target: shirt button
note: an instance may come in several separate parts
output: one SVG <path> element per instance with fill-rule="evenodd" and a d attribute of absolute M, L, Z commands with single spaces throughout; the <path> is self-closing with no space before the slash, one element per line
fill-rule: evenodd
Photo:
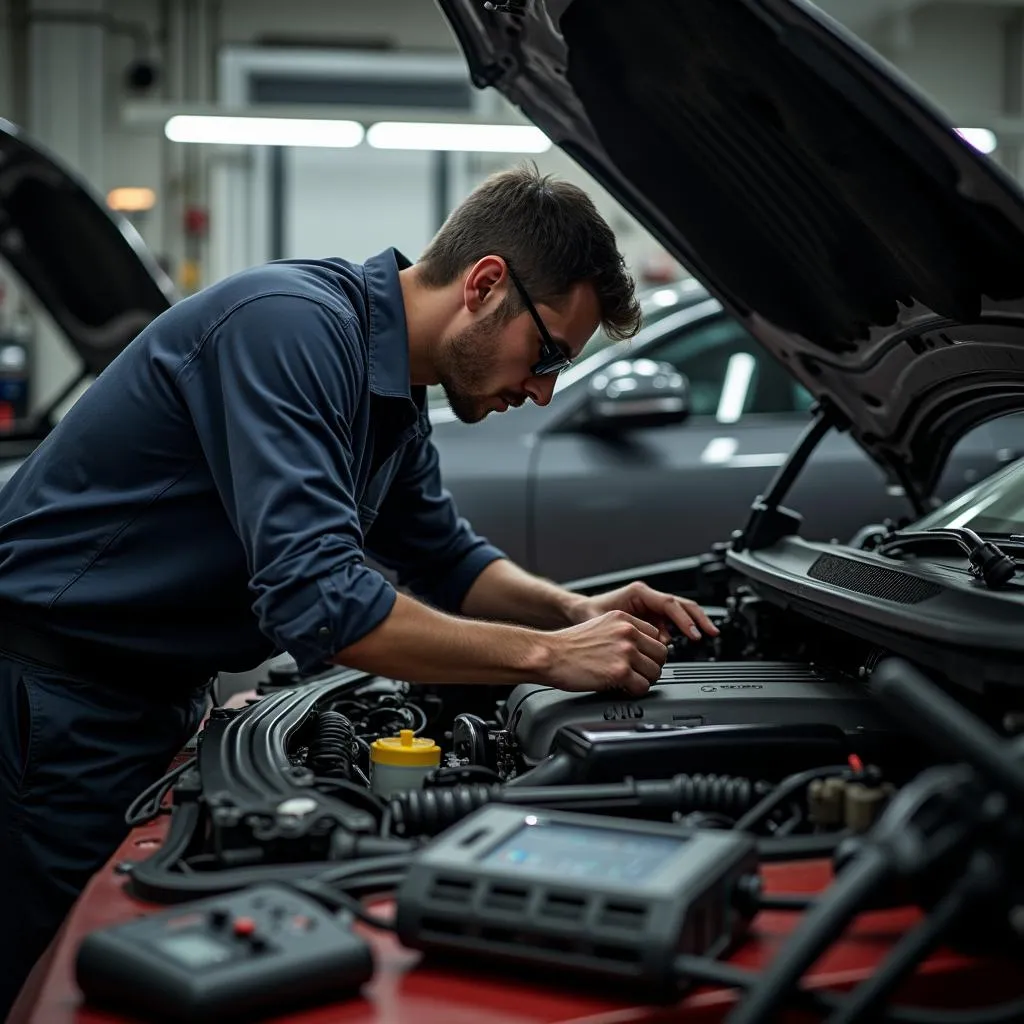
<path fill-rule="evenodd" d="M 323 638 L 329 638 L 331 634 L 330 628 L 323 626 L 318 629 L 318 635 Z"/>

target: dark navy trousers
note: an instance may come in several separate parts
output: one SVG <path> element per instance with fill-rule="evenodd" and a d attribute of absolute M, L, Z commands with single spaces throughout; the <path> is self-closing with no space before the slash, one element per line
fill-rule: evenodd
<path fill-rule="evenodd" d="M 163 700 L 80 680 L 0 656 L 0 920 L 0 1020 L 5 1019 L 29 971 L 52 939 L 86 882 L 111 856 L 128 832 L 123 815 L 139 793 L 164 775 L 175 756 L 197 729 L 205 706 L 205 691 Z"/>

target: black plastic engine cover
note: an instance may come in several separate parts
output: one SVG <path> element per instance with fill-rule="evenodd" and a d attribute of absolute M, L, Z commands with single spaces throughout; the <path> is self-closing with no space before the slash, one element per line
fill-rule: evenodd
<path fill-rule="evenodd" d="M 851 736 L 833 724 L 741 724 L 680 727 L 661 723 L 600 723 L 566 726 L 557 732 L 553 746 L 570 760 L 558 759 L 567 784 L 617 783 L 627 776 L 639 780 L 668 778 L 680 774 L 735 776 L 776 782 L 793 773 L 820 766 L 846 764 L 850 755 L 855 753 L 876 765 L 881 751 L 877 733 L 870 734 L 866 749 L 862 735 Z M 522 776 L 523 784 L 531 777 L 529 773 Z"/>
<path fill-rule="evenodd" d="M 643 698 L 605 692 L 574 694 L 537 684 L 522 684 L 511 693 L 506 705 L 506 726 L 526 764 L 536 764 L 555 750 L 557 734 L 563 727 L 610 723 L 626 726 L 668 725 L 683 729 L 708 726 L 820 724 L 837 727 L 857 742 L 851 748 L 873 759 L 890 746 L 902 733 L 864 689 L 846 679 L 824 675 L 805 664 L 773 662 L 667 664 L 660 679 Z M 654 744 L 665 742 L 659 730 L 650 732 Z"/>

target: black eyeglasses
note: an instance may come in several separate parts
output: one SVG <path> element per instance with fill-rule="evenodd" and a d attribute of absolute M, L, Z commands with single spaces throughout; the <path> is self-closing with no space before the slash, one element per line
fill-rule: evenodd
<path fill-rule="evenodd" d="M 556 374 L 567 368 L 571 363 L 571 358 L 566 353 L 564 347 L 553 340 L 531 299 L 509 263 L 505 261 L 509 276 L 516 288 L 540 335 L 540 359 L 531 366 L 531 376 L 543 376 Z"/>

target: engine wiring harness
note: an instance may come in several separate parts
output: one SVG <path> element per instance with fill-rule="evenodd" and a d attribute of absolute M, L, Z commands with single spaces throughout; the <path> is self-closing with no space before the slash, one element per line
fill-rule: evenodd
<path fill-rule="evenodd" d="M 897 790 L 856 757 L 775 780 L 697 774 L 596 784 L 563 784 L 544 766 L 511 778 L 495 767 L 453 756 L 422 787 L 382 799 L 370 790 L 370 743 L 405 728 L 421 734 L 437 720 L 440 702 L 405 685 L 350 671 L 280 690 L 240 710 L 214 709 L 194 757 L 137 798 L 126 819 L 134 826 L 170 810 L 168 834 L 159 850 L 144 861 L 122 865 L 132 894 L 149 902 L 174 903 L 228 892 L 269 881 L 293 885 L 330 907 L 383 929 L 393 923 L 366 910 L 360 898 L 394 892 L 419 848 L 490 802 L 674 822 L 682 829 L 733 829 L 755 835 L 760 862 L 831 857 L 835 882 L 818 896 L 761 895 L 759 908 L 801 912 L 799 923 L 775 959 L 761 972 L 746 971 L 706 957 L 680 956 L 676 964 L 681 988 L 701 981 L 736 989 L 739 997 L 728 1024 L 748 1024 L 775 1019 L 784 1006 L 799 1007 L 834 1024 L 887 1020 L 926 1024 L 981 1024 L 1024 1019 L 1024 1001 L 967 1012 L 893 1006 L 892 995 L 938 945 L 986 936 L 988 950 L 1020 952 L 1011 908 L 1023 904 L 1024 780 L 1020 745 L 1001 738 L 906 661 L 887 657 L 876 664 L 869 685 L 896 716 L 942 751 L 944 759 Z M 802 977 L 861 911 L 914 904 L 924 911 L 923 921 L 900 941 L 872 977 L 845 995 L 803 988 Z"/>

